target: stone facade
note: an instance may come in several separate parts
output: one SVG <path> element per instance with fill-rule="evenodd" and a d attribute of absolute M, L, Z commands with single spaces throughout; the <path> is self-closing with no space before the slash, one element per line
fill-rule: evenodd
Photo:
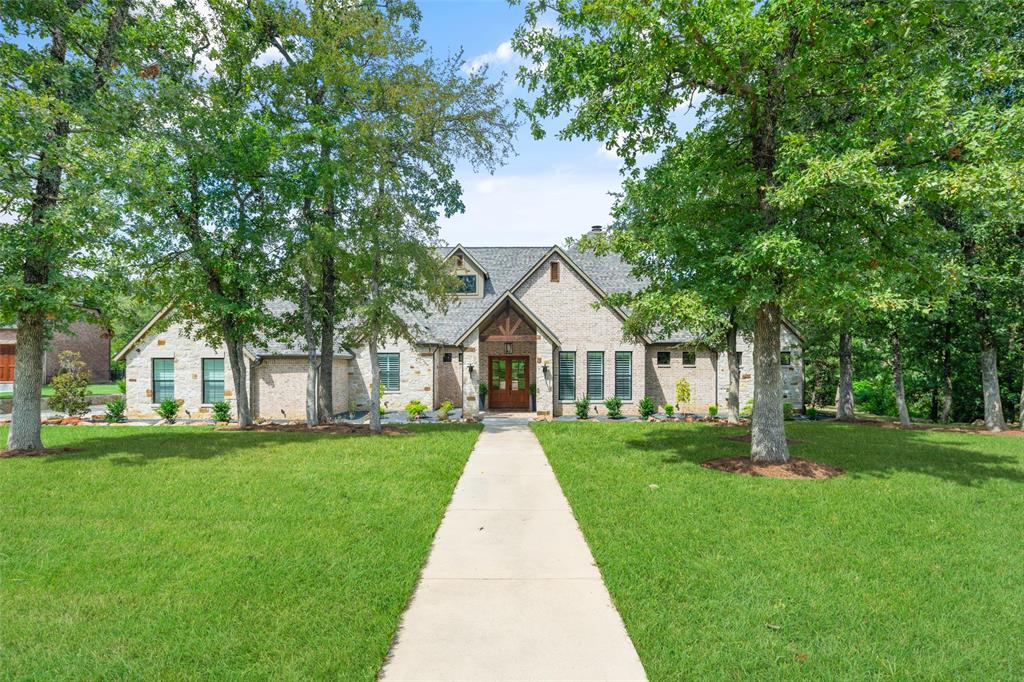
<path fill-rule="evenodd" d="M 424 345 L 412 345 L 403 340 L 387 342 L 379 349 L 377 353 L 398 353 L 400 369 L 399 373 L 400 389 L 396 391 L 385 391 L 382 403 L 389 411 L 402 410 L 411 400 L 418 400 L 432 408 L 436 391 L 434 386 L 435 376 L 433 371 L 436 348 Z M 368 348 L 364 347 L 353 349 L 354 357 L 348 368 L 348 395 L 355 409 L 360 410 L 368 409 L 370 398 L 369 392 L 370 386 L 371 366 Z"/>
<path fill-rule="evenodd" d="M 553 416 L 575 413 L 574 401 L 558 400 L 558 352 L 575 352 L 576 368 L 576 396 L 583 396 L 587 389 L 587 353 L 597 351 L 604 352 L 604 399 L 615 394 L 615 351 L 627 351 L 632 353 L 632 396 L 623 402 L 623 414 L 636 414 L 636 404 L 645 394 L 645 350 L 643 345 L 631 343 L 622 339 L 622 322 L 615 312 L 603 306 L 595 309 L 594 304 L 600 302 L 597 293 L 570 267 L 556 255 L 547 260 L 514 291 L 521 302 L 548 327 L 558 340 L 559 348 L 551 350 L 550 363 L 550 396 Z M 551 281 L 551 261 L 560 263 L 558 281 Z M 600 401 L 591 400 L 591 409 L 603 415 L 606 410 Z"/>
<path fill-rule="evenodd" d="M 179 414 L 183 418 L 205 418 L 213 406 L 202 402 L 202 358 L 220 358 L 224 360 L 224 400 L 232 406 L 232 414 L 236 413 L 233 377 L 225 348 L 214 349 L 204 342 L 186 337 L 181 323 L 172 323 L 162 330 L 151 333 L 139 341 L 125 356 L 126 368 L 126 398 L 128 406 L 127 415 L 132 418 L 157 418 L 156 409 L 158 405 L 153 402 L 153 359 L 166 358 L 174 360 L 174 398 L 184 401 Z"/>
<path fill-rule="evenodd" d="M 587 393 L 588 353 L 603 353 L 603 389 L 601 398 L 591 398 L 592 412 L 606 414 L 604 400 L 616 394 L 616 353 L 630 353 L 630 392 L 623 400 L 623 413 L 636 415 L 639 401 L 648 395 L 660 406 L 675 403 L 676 382 L 685 377 L 691 388 L 691 402 L 678 406 L 685 412 L 704 413 L 710 404 L 726 405 L 728 370 L 725 355 L 707 347 L 666 342 L 643 344 L 624 339 L 620 313 L 600 304 L 602 292 L 595 274 L 609 287 L 630 277 L 622 267 L 590 260 L 587 271 L 562 249 L 466 249 L 462 264 L 452 263 L 457 272 L 478 274 L 476 292 L 460 296 L 446 313 L 423 321 L 425 340 L 416 344 L 401 340 L 385 343 L 378 352 L 399 355 L 399 387 L 383 395 L 385 409 L 398 412 L 415 399 L 435 409 L 448 399 L 470 416 L 480 411 L 479 384 L 489 380 L 489 360 L 496 356 L 525 356 L 528 363 L 528 384 L 536 384 L 536 412 L 540 418 L 575 413 L 575 399 Z M 126 351 L 129 411 L 132 416 L 152 416 L 152 358 L 171 357 L 175 359 L 175 391 L 188 410 L 199 416 L 210 408 L 201 403 L 201 360 L 205 357 L 225 357 L 224 349 L 214 349 L 184 336 L 180 327 L 172 324 L 166 330 L 148 332 Z M 253 416 L 272 419 L 303 419 L 305 414 L 306 359 L 295 346 L 299 341 L 263 351 L 251 351 Z M 337 357 L 334 368 L 334 402 L 337 413 L 368 410 L 372 390 L 368 348 L 352 348 L 353 358 Z M 782 367 L 784 400 L 800 406 L 803 369 L 798 336 L 784 325 L 780 346 L 791 354 L 792 363 Z M 559 400 L 558 372 L 560 352 L 575 352 L 574 399 Z M 753 385 L 752 356 L 749 339 L 741 338 L 737 346 L 742 355 L 740 405 L 749 401 Z M 234 403 L 229 364 L 225 362 L 225 398 Z M 658 352 L 670 354 L 666 365 L 658 364 Z M 684 365 L 684 353 L 693 353 L 693 363 Z M 488 273 L 476 268 L 477 255 Z"/>

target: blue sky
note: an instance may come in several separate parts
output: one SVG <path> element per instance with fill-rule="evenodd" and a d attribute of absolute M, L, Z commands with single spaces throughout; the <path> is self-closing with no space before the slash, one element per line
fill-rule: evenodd
<path fill-rule="evenodd" d="M 516 155 L 492 174 L 486 172 L 474 173 L 470 167 L 460 167 L 460 178 L 464 192 L 465 213 L 441 220 L 441 237 L 451 244 L 482 245 L 542 245 L 561 244 L 566 237 L 578 236 L 596 224 L 607 224 L 613 199 L 609 194 L 620 187 L 620 162 L 597 141 L 561 141 L 556 139 L 557 126 L 548 126 L 548 136 L 534 141 L 527 126 L 522 125 L 515 139 Z M 508 99 L 525 94 L 513 78 L 519 62 L 506 45 L 524 15 L 522 6 L 510 6 L 503 0 L 419 0 L 422 15 L 421 34 L 436 54 L 444 55 L 463 50 L 467 61 L 487 61 L 492 77 L 504 75 Z"/>

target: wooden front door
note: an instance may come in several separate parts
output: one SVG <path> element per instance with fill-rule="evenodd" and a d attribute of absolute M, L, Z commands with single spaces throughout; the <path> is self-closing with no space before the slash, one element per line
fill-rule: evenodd
<path fill-rule="evenodd" d="M 502 356 L 490 358 L 490 376 L 488 397 L 488 404 L 491 409 L 528 409 L 530 404 L 529 387 L 529 358 L 524 356 Z"/>
<path fill-rule="evenodd" d="M 0 345 L 0 383 L 8 383 L 13 382 L 14 378 L 15 358 L 15 345 Z"/>

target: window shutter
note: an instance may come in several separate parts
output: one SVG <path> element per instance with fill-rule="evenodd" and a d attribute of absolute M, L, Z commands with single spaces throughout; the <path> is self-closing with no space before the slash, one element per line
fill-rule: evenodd
<path fill-rule="evenodd" d="M 588 352 L 587 357 L 587 395 L 590 400 L 603 400 L 604 392 L 604 352 Z"/>
<path fill-rule="evenodd" d="M 396 391 L 400 390 L 400 384 L 399 353 L 382 353 L 378 355 L 378 360 L 381 376 L 380 380 L 386 391 Z"/>
<path fill-rule="evenodd" d="M 632 396 L 632 352 L 619 352 L 615 353 L 615 396 L 623 400 L 631 400 Z"/>
<path fill-rule="evenodd" d="M 576 356 L 575 352 L 559 352 L 559 363 L 558 388 L 559 400 L 575 400 L 576 396 Z"/>

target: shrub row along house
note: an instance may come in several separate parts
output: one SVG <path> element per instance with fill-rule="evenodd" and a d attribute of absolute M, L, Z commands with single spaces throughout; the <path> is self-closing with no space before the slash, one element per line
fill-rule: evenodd
<path fill-rule="evenodd" d="M 698 344 L 686 332 L 670 338 L 634 340 L 623 339 L 623 311 L 599 304 L 607 294 L 632 291 L 640 287 L 620 258 L 557 247 L 465 247 L 458 245 L 444 254 L 464 284 L 456 302 L 445 313 L 412 320 L 417 331 L 415 343 L 397 339 L 380 350 L 383 403 L 389 410 L 399 410 L 414 399 L 436 408 L 447 400 L 471 415 L 480 411 L 480 383 L 487 385 L 486 410 L 530 410 L 533 389 L 538 417 L 575 413 L 574 401 L 585 395 L 603 412 L 600 402 L 615 395 L 622 399 L 624 413 L 636 414 L 638 401 L 648 395 L 660 405 L 674 403 L 676 382 L 686 378 L 692 390 L 689 404 L 679 406 L 683 411 L 704 413 L 709 405 L 726 405 L 728 370 L 724 352 Z M 131 417 L 153 417 L 160 400 L 175 397 L 192 416 L 204 415 L 219 400 L 233 401 L 231 375 L 224 348 L 214 348 L 186 336 L 169 307 L 156 316 L 114 359 L 126 361 L 127 395 Z M 298 333 L 291 342 L 246 348 L 253 415 L 260 419 L 302 419 L 305 413 L 306 351 Z M 336 354 L 333 372 L 334 405 L 339 412 L 366 410 L 369 404 L 370 359 L 366 348 L 350 348 Z M 783 400 L 800 405 L 804 386 L 799 335 L 789 325 L 782 326 Z M 740 404 L 750 399 L 754 381 L 749 339 L 741 338 L 738 345 L 741 367 Z M 277 314 L 291 309 L 278 301 L 270 309 Z"/>

